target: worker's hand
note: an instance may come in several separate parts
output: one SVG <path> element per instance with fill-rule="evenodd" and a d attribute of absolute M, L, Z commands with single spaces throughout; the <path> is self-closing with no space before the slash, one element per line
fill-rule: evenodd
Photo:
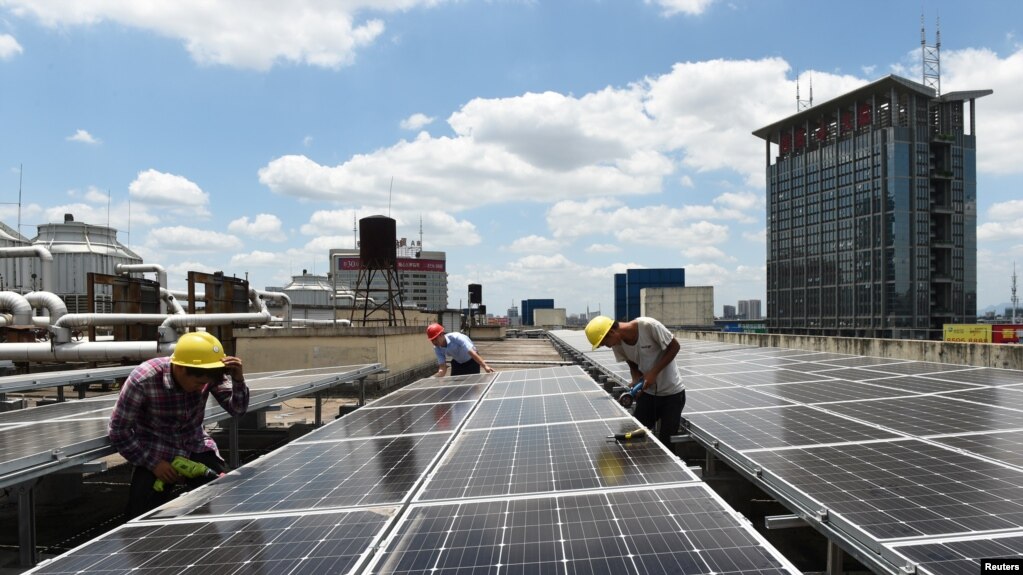
<path fill-rule="evenodd" d="M 447 371 L 447 364 L 444 364 L 438 368 L 438 370 L 434 375 L 433 377 L 440 378 L 445 376 Z"/>
<path fill-rule="evenodd" d="M 242 361 L 240 358 L 232 356 L 225 356 L 222 360 L 225 366 L 225 373 L 230 376 L 232 380 L 237 382 L 244 381 L 244 377 Z"/>
<path fill-rule="evenodd" d="M 646 391 L 648 388 L 656 387 L 656 380 L 659 375 L 659 371 L 654 370 L 650 370 L 643 375 L 644 383 L 642 391 Z"/>
<path fill-rule="evenodd" d="M 172 484 L 180 482 L 182 478 L 180 476 L 173 468 L 170 462 L 161 460 L 152 471 L 155 476 L 167 484 Z"/>
<path fill-rule="evenodd" d="M 488 364 L 484 364 L 482 367 L 486 373 L 493 373 L 495 370 L 487 365 Z"/>

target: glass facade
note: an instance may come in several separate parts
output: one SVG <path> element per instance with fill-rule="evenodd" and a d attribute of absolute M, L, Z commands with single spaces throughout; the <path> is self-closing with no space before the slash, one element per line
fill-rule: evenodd
<path fill-rule="evenodd" d="M 972 126 L 966 134 L 963 109 L 985 90 L 966 97 L 936 97 L 930 88 L 891 76 L 754 133 L 767 141 L 767 326 L 770 332 L 845 336 L 940 339 L 944 323 L 974 323 L 976 316 L 976 152 Z"/>

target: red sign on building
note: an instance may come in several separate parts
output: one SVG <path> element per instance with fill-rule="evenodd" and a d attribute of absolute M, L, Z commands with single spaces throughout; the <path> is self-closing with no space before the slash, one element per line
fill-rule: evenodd
<path fill-rule="evenodd" d="M 446 261 L 442 260 L 403 258 L 397 258 L 396 263 L 398 271 L 421 272 L 446 272 Z M 360 258 L 338 258 L 338 267 L 339 271 L 354 271 L 362 268 Z"/>

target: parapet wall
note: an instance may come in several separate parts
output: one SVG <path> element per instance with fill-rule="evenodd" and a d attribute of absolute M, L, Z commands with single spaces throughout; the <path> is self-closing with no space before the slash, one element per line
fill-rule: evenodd
<path fill-rule="evenodd" d="M 1019 370 L 1023 370 L 1023 345 L 909 340 L 878 339 L 770 334 L 749 334 L 702 331 L 678 331 L 675 335 L 681 339 L 725 342 L 760 347 L 775 347 L 889 358 Z"/>
<path fill-rule="evenodd" d="M 233 332 L 236 339 L 236 352 L 244 362 L 246 372 L 252 373 L 283 370 L 380 363 L 393 375 L 434 365 L 436 361 L 432 346 L 419 326 L 394 326 L 390 327 L 345 327 L 258 329 L 238 329 Z"/>

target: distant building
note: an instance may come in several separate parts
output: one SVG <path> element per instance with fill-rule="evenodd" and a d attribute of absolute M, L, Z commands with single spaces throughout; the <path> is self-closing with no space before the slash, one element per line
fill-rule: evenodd
<path fill-rule="evenodd" d="M 723 319 L 736 319 L 736 306 L 724 305 L 723 308 Z"/>
<path fill-rule="evenodd" d="M 944 324 L 976 322 L 977 246 L 976 232 L 977 140 L 975 126 L 976 99 L 993 93 L 990 89 L 939 94 L 932 87 L 890 75 L 753 132 L 765 141 L 767 193 L 767 327 L 773 333 L 926 339 L 942 339 Z"/>
<path fill-rule="evenodd" d="M 443 310 L 448 308 L 448 275 L 446 271 L 446 253 L 441 251 L 422 251 L 419 245 L 399 245 L 396 249 L 397 267 L 401 290 L 401 302 L 407 305 L 412 303 L 418 308 L 428 310 Z M 338 289 L 342 291 L 356 287 L 361 265 L 359 249 L 330 249 L 331 268 L 336 275 Z M 387 286 L 386 277 L 382 274 L 376 274 L 370 287 L 370 297 L 382 302 L 387 296 Z"/>
<path fill-rule="evenodd" d="M 748 317 L 745 319 L 752 320 L 757 320 L 762 319 L 761 304 L 761 300 L 757 299 L 748 300 Z"/>
<path fill-rule="evenodd" d="M 506 325 L 511 326 L 517 326 L 521 325 L 521 319 L 519 315 L 519 311 L 517 306 L 512 305 L 507 311 L 507 320 L 508 320 Z"/>
<path fill-rule="evenodd" d="M 538 309 L 554 309 L 554 299 L 528 299 L 521 302 L 522 314 L 522 320 L 521 325 L 526 326 L 531 326 L 538 325 L 534 323 L 534 311 Z"/>
<path fill-rule="evenodd" d="M 750 319 L 750 311 L 749 300 L 739 300 L 737 303 L 737 319 Z"/>
<path fill-rule="evenodd" d="M 629 269 L 624 273 L 615 274 L 614 278 L 615 298 L 615 319 L 619 321 L 629 321 L 642 315 L 641 308 L 641 290 L 645 288 L 678 287 L 685 287 L 685 270 L 681 268 L 670 268 L 650 269 L 644 268 L 642 269 Z"/>
<path fill-rule="evenodd" d="M 538 308 L 533 310 L 533 325 L 539 327 L 548 328 L 559 328 L 564 327 L 567 323 L 567 316 L 565 308 Z"/>

